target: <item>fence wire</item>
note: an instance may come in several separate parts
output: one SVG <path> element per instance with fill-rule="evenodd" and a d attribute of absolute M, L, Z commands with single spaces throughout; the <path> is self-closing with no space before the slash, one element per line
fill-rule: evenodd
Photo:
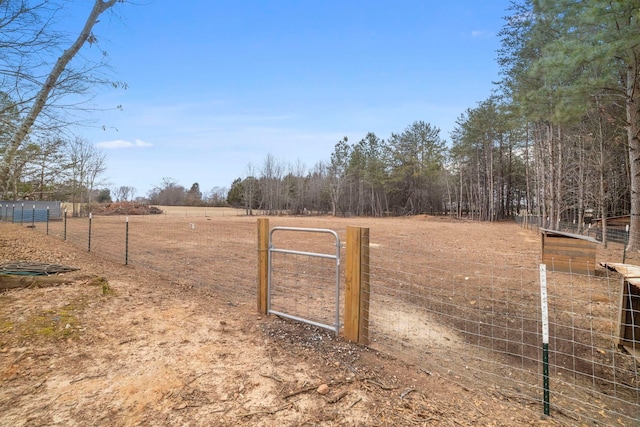
<path fill-rule="evenodd" d="M 173 280 L 180 285 L 205 288 L 218 293 L 231 302 L 252 302 L 256 294 L 256 223 L 231 217 L 223 222 L 203 217 L 168 217 L 161 215 L 140 216 L 94 216 L 90 222 L 88 218 L 73 218 L 49 223 L 49 234 L 55 235 L 95 254 L 116 262 L 155 271 Z M 38 230 L 43 230 L 45 225 L 39 225 Z"/>
<path fill-rule="evenodd" d="M 370 299 L 368 316 L 370 347 L 416 364 L 427 375 L 438 375 L 479 393 L 489 394 L 498 400 L 516 401 L 539 417 L 543 403 L 541 315 L 539 264 L 541 257 L 537 242 L 530 251 L 514 252 L 512 240 L 495 240 L 477 250 L 473 236 L 446 235 L 435 242 L 429 228 L 409 223 L 408 227 L 379 226 L 383 220 L 359 221 L 372 224 L 369 264 Z M 616 273 L 598 268 L 597 275 L 580 275 L 549 271 L 547 278 L 550 335 L 549 352 L 551 402 L 551 415 L 570 425 L 638 425 L 640 421 L 640 379 L 638 359 L 616 346 L 620 320 L 621 277 Z M 36 229 L 57 236 L 114 261 L 156 271 L 184 285 L 206 287 L 232 303 L 254 303 L 256 298 L 257 232 L 255 218 L 228 218 L 164 217 L 166 216 L 129 216 L 127 241 L 125 217 L 93 217 L 89 242 L 89 218 L 71 218 L 37 225 Z M 274 295 L 278 304 L 288 304 L 321 321 L 328 321 L 315 308 L 326 289 L 315 286 L 332 274 L 329 263 L 295 255 L 280 254 L 276 267 L 283 287 Z M 512 224 L 477 225 L 489 233 L 507 228 L 513 239 L 540 239 L 535 231 Z M 599 248 L 598 259 L 620 262 L 623 255 L 623 245 L 612 243 L 606 250 Z M 305 219 L 306 224 L 334 229 L 347 223 L 337 220 Z M 325 247 L 314 247 L 318 242 L 295 240 L 300 249 L 331 253 L 330 243 Z M 276 219 L 272 225 L 300 225 L 301 219 Z M 305 283 L 313 283 L 312 289 L 302 293 Z M 448 225 L 453 230 L 461 226 L 453 223 Z M 344 229 L 338 231 L 344 242 Z"/>
<path fill-rule="evenodd" d="M 328 329 L 339 332 L 340 328 L 340 295 L 344 294 L 343 280 L 339 280 L 343 275 L 340 271 L 340 243 L 329 230 L 308 229 L 274 228 L 270 239 L 270 286 L 269 290 L 270 310 L 300 320 Z"/>

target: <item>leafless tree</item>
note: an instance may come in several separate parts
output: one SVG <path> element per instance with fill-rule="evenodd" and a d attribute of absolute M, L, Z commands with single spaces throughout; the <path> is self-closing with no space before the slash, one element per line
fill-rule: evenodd
<path fill-rule="evenodd" d="M 134 187 L 128 186 L 121 186 L 113 189 L 114 197 L 116 201 L 129 201 L 133 200 L 137 191 Z"/>
<path fill-rule="evenodd" d="M 31 164 L 30 175 L 24 177 L 26 181 L 32 182 L 31 190 L 38 200 L 45 200 L 46 195 L 50 192 L 54 183 L 62 178 L 64 174 L 66 165 L 65 158 L 65 150 L 67 145 L 67 141 L 61 138 L 49 138 L 38 141 L 34 146 L 34 153 L 28 157 Z"/>
<path fill-rule="evenodd" d="M 262 205 L 269 215 L 276 214 L 283 209 L 282 201 L 283 199 L 281 192 L 283 185 L 282 180 L 284 168 L 282 162 L 276 159 L 272 154 L 268 154 L 263 164 L 260 180 L 263 200 Z"/>
<path fill-rule="evenodd" d="M 100 150 L 93 145 L 80 138 L 77 138 L 69 144 L 68 159 L 68 163 L 71 179 L 71 199 L 73 206 L 73 216 L 79 216 L 81 204 L 91 202 L 90 198 L 94 188 L 100 177 L 106 170 L 106 155 Z"/>
<path fill-rule="evenodd" d="M 313 211 L 317 213 L 326 213 L 329 209 L 324 207 L 328 205 L 329 198 L 325 190 L 327 186 L 327 166 L 325 162 L 320 161 L 317 162 L 309 173 L 306 209 L 309 211 Z"/>
<path fill-rule="evenodd" d="M 255 176 L 255 169 L 253 165 L 249 163 L 246 168 L 246 176 L 243 182 L 243 198 L 246 214 L 250 216 L 253 215 L 253 204 L 255 197 L 257 182 Z"/>
<path fill-rule="evenodd" d="M 95 73 L 99 64 L 81 66 L 78 70 L 68 66 L 85 44 L 94 45 L 98 42 L 93 30 L 101 15 L 116 4 L 125 0 L 95 0 L 86 20 L 76 39 L 65 48 L 63 45 L 65 38 L 51 28 L 61 10 L 61 6 L 53 0 L 40 0 L 36 2 L 27 2 L 20 0 L 5 0 L 0 2 L 0 77 L 3 88 L 11 89 L 11 98 L 15 100 L 14 108 L 18 107 L 21 119 L 3 148 L 0 164 L 0 184 L 5 195 L 9 184 L 12 166 L 20 149 L 36 126 L 52 119 L 56 116 L 56 107 L 61 107 L 61 101 L 67 94 L 86 94 L 89 89 L 97 83 L 106 82 Z M 49 126 L 59 126 L 61 122 L 49 122 Z M 58 58 L 49 62 L 47 58 Z"/>
<path fill-rule="evenodd" d="M 164 177 L 161 185 L 157 186 L 149 192 L 148 197 L 150 203 L 157 205 L 177 206 L 184 205 L 187 191 L 183 186 L 178 184 L 177 181 L 169 177 Z"/>
<path fill-rule="evenodd" d="M 212 206 L 226 206 L 226 197 L 228 189 L 224 187 L 216 186 L 211 189 L 208 194 L 206 198 L 207 203 Z"/>

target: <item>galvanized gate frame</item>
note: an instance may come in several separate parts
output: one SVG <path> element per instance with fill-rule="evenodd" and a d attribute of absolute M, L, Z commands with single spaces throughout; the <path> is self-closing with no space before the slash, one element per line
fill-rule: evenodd
<path fill-rule="evenodd" d="M 340 330 L 340 240 L 338 235 L 335 231 L 328 229 L 302 228 L 292 227 L 275 227 L 270 230 L 269 236 L 268 253 L 268 280 L 267 303 L 267 313 L 276 315 L 293 320 L 305 323 L 335 332 L 337 337 Z M 336 285 L 335 320 L 334 325 L 330 325 L 313 321 L 293 315 L 273 310 L 271 308 L 272 274 L 272 253 L 280 253 L 300 255 L 330 259 L 334 259 L 336 268 L 335 281 Z M 273 248 L 273 234 L 277 231 L 308 232 L 330 234 L 334 236 L 336 243 L 336 254 L 319 253 Z"/>

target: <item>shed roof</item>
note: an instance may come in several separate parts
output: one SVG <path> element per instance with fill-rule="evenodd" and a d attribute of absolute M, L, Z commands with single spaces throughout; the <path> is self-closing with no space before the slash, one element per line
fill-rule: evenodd
<path fill-rule="evenodd" d="M 591 237 L 578 234 L 576 234 L 565 232 L 555 230 L 540 228 L 540 230 L 543 234 L 548 235 L 556 235 L 583 240 L 594 243 L 602 243 L 597 240 Z"/>
<path fill-rule="evenodd" d="M 622 263 L 618 263 L 600 262 L 600 265 L 610 270 L 616 271 L 622 275 L 627 281 L 635 286 L 640 287 L 640 266 Z"/>

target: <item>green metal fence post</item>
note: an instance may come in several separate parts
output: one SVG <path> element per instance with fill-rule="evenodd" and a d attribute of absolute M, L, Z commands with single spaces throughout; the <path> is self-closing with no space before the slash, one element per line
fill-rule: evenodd
<path fill-rule="evenodd" d="M 548 310 L 547 282 L 546 271 L 546 264 L 540 264 L 539 268 L 540 276 L 540 288 L 541 304 L 542 326 L 543 356 L 543 405 L 544 415 L 549 416 L 550 412 L 550 401 L 549 378 L 549 333 Z"/>

